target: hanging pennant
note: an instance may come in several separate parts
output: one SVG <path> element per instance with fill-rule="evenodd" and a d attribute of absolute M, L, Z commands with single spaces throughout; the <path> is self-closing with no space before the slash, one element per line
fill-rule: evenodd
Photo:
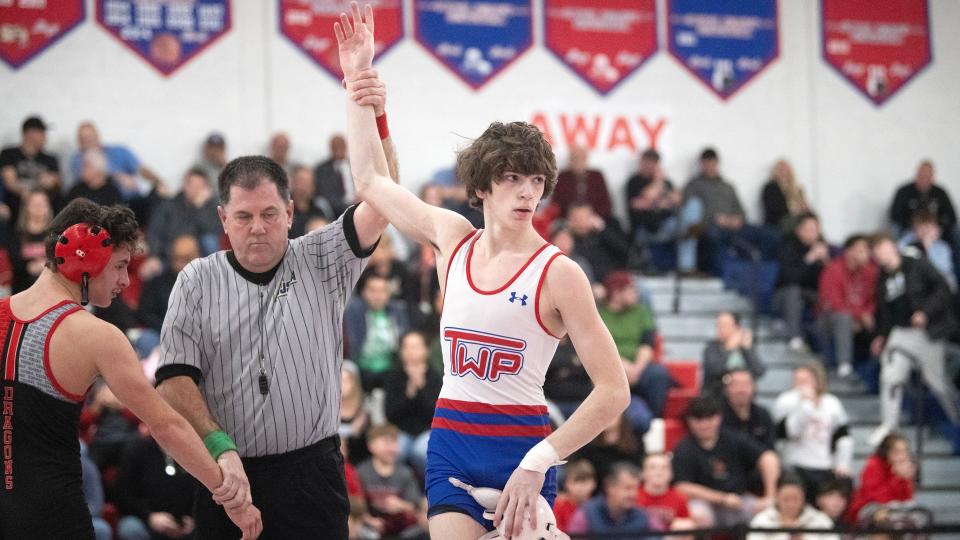
<path fill-rule="evenodd" d="M 228 31 L 231 25 L 231 9 L 230 0 L 96 0 L 96 20 L 104 29 L 165 76 L 169 76 Z"/>
<path fill-rule="evenodd" d="M 321 2 L 314 0 L 278 0 L 280 32 L 298 49 L 338 81 L 342 79 L 342 74 L 336 42 L 333 32 L 333 23 L 339 20 L 340 13 L 350 13 L 350 0 L 333 0 Z M 404 38 L 402 0 L 373 0 L 363 2 L 373 5 L 375 21 L 375 62 Z"/>
<path fill-rule="evenodd" d="M 601 94 L 607 94 L 627 78 L 657 51 L 657 28 L 655 0 L 545 0 L 544 9 L 545 46 L 581 78 Z"/>
<path fill-rule="evenodd" d="M 479 89 L 532 46 L 532 0 L 414 0 L 414 16 L 416 40 L 433 56 L 473 89 Z"/>
<path fill-rule="evenodd" d="M 18 69 L 52 45 L 85 19 L 84 0 L 58 0 L 54 1 L 40 0 L 0 0 L 0 58 L 13 69 Z"/>
<path fill-rule="evenodd" d="M 823 57 L 839 74 L 877 105 L 883 104 L 932 61 L 928 4 L 927 0 L 904 0 L 896 2 L 880 2 L 860 0 L 822 0 L 823 29 L 821 35 Z"/>
<path fill-rule="evenodd" d="M 668 40 L 670 53 L 691 73 L 724 100 L 729 98 L 778 57 L 777 0 L 726 1 L 704 0 L 668 0 Z"/>

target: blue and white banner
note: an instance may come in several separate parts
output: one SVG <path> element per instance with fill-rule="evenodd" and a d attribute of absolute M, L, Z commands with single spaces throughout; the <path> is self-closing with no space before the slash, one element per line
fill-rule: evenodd
<path fill-rule="evenodd" d="M 776 59 L 779 54 L 777 0 L 724 1 L 708 0 L 668 0 L 667 17 L 669 52 L 686 68 L 725 101 Z"/>
<path fill-rule="evenodd" d="M 479 89 L 532 46 L 532 0 L 414 0 L 414 20 L 416 40 L 430 53 L 473 89 Z"/>
<path fill-rule="evenodd" d="M 108 32 L 165 76 L 170 75 L 227 32 L 231 25 L 231 11 L 230 0 L 96 0 L 96 21 Z"/>

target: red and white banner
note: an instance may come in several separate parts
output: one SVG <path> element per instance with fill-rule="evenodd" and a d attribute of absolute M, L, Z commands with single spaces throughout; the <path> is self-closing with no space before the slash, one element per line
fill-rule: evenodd
<path fill-rule="evenodd" d="M 878 2 L 871 0 L 822 0 L 822 50 L 825 61 L 877 105 L 884 103 L 932 61 L 928 4 L 927 0 L 899 0 L 895 2 Z"/>
<path fill-rule="evenodd" d="M 85 18 L 84 0 L 0 0 L 0 59 L 14 69 L 21 67 L 65 35 Z"/>
<path fill-rule="evenodd" d="M 545 45 L 557 58 L 600 93 L 605 95 L 626 79 L 657 51 L 656 0 L 544 0 L 544 23 Z"/>
<path fill-rule="evenodd" d="M 334 22 L 338 21 L 340 13 L 350 13 L 350 0 L 330 0 L 326 1 L 306 0 L 278 0 L 278 16 L 280 33 L 284 36 L 298 49 L 338 81 L 343 78 L 333 28 Z M 402 0 L 368 0 L 360 3 L 372 5 L 375 16 L 375 61 L 404 38 Z"/>

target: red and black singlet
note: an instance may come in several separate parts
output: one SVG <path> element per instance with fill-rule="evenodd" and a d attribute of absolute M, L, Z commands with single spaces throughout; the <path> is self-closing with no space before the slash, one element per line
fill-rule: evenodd
<path fill-rule="evenodd" d="M 0 540 L 26 538 L 93 538 L 91 518 L 82 494 L 82 475 L 79 455 L 78 422 L 84 396 L 70 394 L 57 382 L 50 367 L 49 350 L 51 337 L 60 323 L 69 315 L 82 308 L 74 302 L 61 302 L 31 320 L 17 319 L 11 311 L 9 299 L 0 302 L 0 376 L 3 385 L 0 394 L 0 428 L 2 432 L 0 439 Z"/>

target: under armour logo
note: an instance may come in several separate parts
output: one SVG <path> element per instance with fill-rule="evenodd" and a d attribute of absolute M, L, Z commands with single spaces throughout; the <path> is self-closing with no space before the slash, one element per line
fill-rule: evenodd
<path fill-rule="evenodd" d="M 510 292 L 511 295 L 509 299 L 510 303 L 514 303 L 519 300 L 522 306 L 526 306 L 528 297 L 525 293 L 519 298 L 516 292 Z"/>

